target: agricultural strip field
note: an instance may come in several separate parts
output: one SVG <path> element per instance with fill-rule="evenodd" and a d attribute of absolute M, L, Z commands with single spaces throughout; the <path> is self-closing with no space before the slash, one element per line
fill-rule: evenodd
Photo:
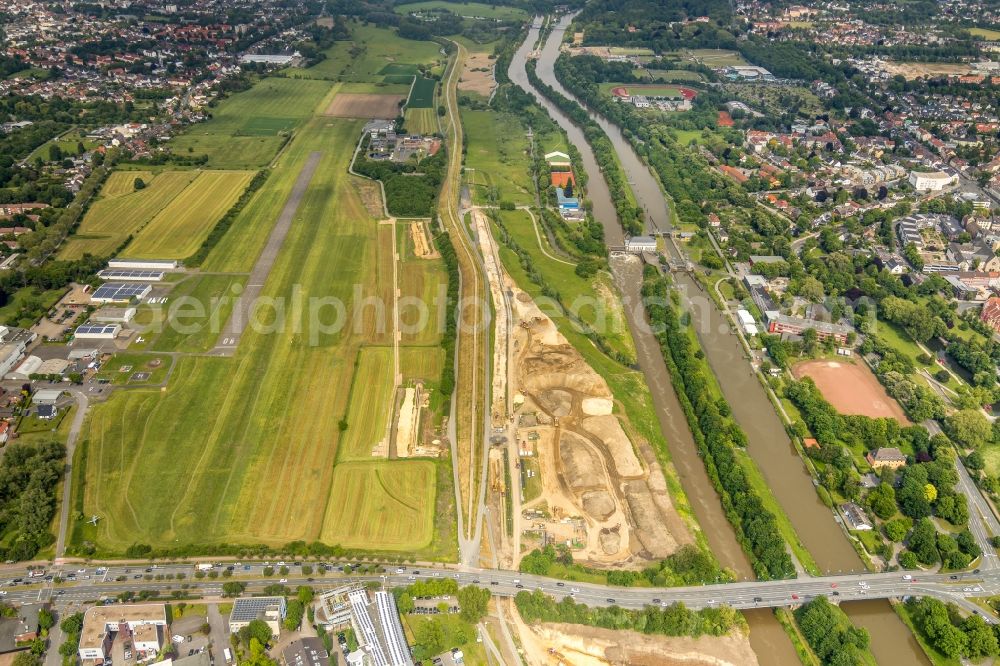
<path fill-rule="evenodd" d="M 425 0 L 427 1 L 397 5 L 393 10 L 398 13 L 405 14 L 424 12 L 432 12 L 438 10 L 446 10 L 460 16 L 507 20 L 527 19 L 528 13 L 519 8 L 472 2 L 453 2 L 442 0 Z"/>
<path fill-rule="evenodd" d="M 388 462 L 382 461 L 341 463 L 336 466 L 333 482 L 326 508 L 327 513 L 321 538 L 325 543 L 336 543 L 349 548 L 367 549 L 376 543 L 383 549 L 412 552 L 430 545 L 433 533 L 436 488 L 434 463 L 429 461 L 409 460 Z"/>
<path fill-rule="evenodd" d="M 472 185 L 473 196 L 476 203 L 486 204 L 493 195 L 497 201 L 511 201 L 518 205 L 534 204 L 533 186 L 530 173 L 529 144 L 524 130 L 517 118 L 510 114 L 494 112 L 463 109 L 461 115 L 467 132 L 466 145 L 466 167 L 475 171 L 467 172 L 467 178 Z"/>
<path fill-rule="evenodd" d="M 296 293 L 307 304 L 311 297 L 341 300 L 347 314 L 342 326 L 319 326 L 336 320 L 336 308 L 271 310 L 245 332 L 235 357 L 180 356 L 166 390 L 139 390 L 117 393 L 90 411 L 78 449 L 79 495 L 74 501 L 82 515 L 101 515 L 96 527 L 79 520 L 73 527 L 71 548 L 89 539 L 101 552 L 118 553 L 137 541 L 161 548 L 195 548 L 199 545 L 249 543 L 279 545 L 294 540 L 321 540 L 372 549 L 421 547 L 434 532 L 435 464 L 416 461 L 363 463 L 388 468 L 392 498 L 375 481 L 357 484 L 353 470 L 334 465 L 343 436 L 335 425 L 347 415 L 356 356 L 371 343 L 366 327 L 355 326 L 354 299 L 376 296 L 377 224 L 365 211 L 346 171 L 362 123 L 318 117 L 304 124 L 272 174 L 233 227 L 247 233 L 227 234 L 208 261 L 252 265 L 301 169 L 318 145 L 324 151 L 265 285 L 263 295 L 288 304 Z M 242 245 L 250 237 L 258 251 L 241 250 L 222 255 L 222 246 Z M 356 516 L 378 516 L 365 527 L 350 523 Z M 364 391 L 378 381 L 370 371 Z M 350 503 L 342 495 L 345 483 L 350 485 Z M 156 483 L 149 483 L 149 470 L 156 470 Z M 350 512 L 350 519 L 327 506 Z"/>
<path fill-rule="evenodd" d="M 102 189 L 100 195 L 107 198 L 115 197 L 130 194 L 135 191 L 135 181 L 137 178 L 142 179 L 145 184 L 149 185 L 156 175 L 150 171 L 119 171 L 113 172 L 108 176 Z"/>
<path fill-rule="evenodd" d="M 391 347 L 362 347 L 358 354 L 347 414 L 345 418 L 347 425 L 341 445 L 338 450 L 338 460 L 372 460 L 372 448 L 386 435 L 388 418 L 391 412 L 393 377 L 393 356 Z"/>
<path fill-rule="evenodd" d="M 195 253 L 216 224 L 240 197 L 255 174 L 249 171 L 204 171 L 177 197 L 167 205 L 146 225 L 140 231 L 121 254 L 126 257 L 140 259 L 183 259 Z"/>
<path fill-rule="evenodd" d="M 434 92 L 436 84 L 436 80 L 418 77 L 415 80 L 407 102 L 407 110 L 422 108 L 432 108 L 434 100 Z"/>
<path fill-rule="evenodd" d="M 415 134 L 426 135 L 434 134 L 439 132 L 438 119 L 436 111 L 432 108 L 415 108 L 411 109 L 407 109 L 405 113 L 404 125 L 407 132 Z"/>
<path fill-rule="evenodd" d="M 339 92 L 333 99 L 324 113 L 328 116 L 346 118 L 361 118 L 372 119 L 376 118 L 393 119 L 399 115 L 400 107 L 403 97 L 398 95 L 383 94 L 347 93 Z"/>
<path fill-rule="evenodd" d="M 157 174 L 143 190 L 128 192 L 121 183 L 122 177 L 115 176 L 112 191 L 120 194 L 107 196 L 102 188 L 101 196 L 89 209 L 76 233 L 65 243 L 58 255 L 60 259 L 77 259 L 88 253 L 98 256 L 104 256 L 111 253 L 183 192 L 198 175 L 198 171 L 165 171 Z M 135 176 L 130 174 L 124 178 L 134 181 Z"/>
<path fill-rule="evenodd" d="M 303 121 L 312 116 L 318 106 L 330 90 L 332 84 L 322 81 L 269 77 L 249 90 L 232 95 L 215 108 L 211 119 L 193 126 L 186 132 L 171 140 L 168 144 L 173 153 L 183 156 L 207 155 L 209 168 L 236 169 L 252 169 L 267 166 L 286 139 L 280 135 L 298 128 Z"/>

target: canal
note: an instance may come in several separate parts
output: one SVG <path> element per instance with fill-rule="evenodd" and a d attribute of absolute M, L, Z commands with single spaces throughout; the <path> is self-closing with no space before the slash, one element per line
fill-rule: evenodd
<path fill-rule="evenodd" d="M 738 339 L 725 318 L 695 281 L 685 274 L 676 275 L 704 351 L 736 419 L 746 433 L 749 451 L 802 541 L 822 570 L 829 572 L 860 570 L 863 566 L 830 510 L 819 500 L 813 482 L 759 381 L 751 370 Z M 753 574 L 704 469 L 669 378 L 657 342 L 648 330 L 639 301 L 639 269 L 633 264 L 618 263 L 613 266 L 636 347 L 639 365 L 653 394 L 655 408 L 674 463 L 697 518 L 718 560 L 744 578 Z M 595 218 L 602 223 L 608 245 L 622 245 L 623 235 L 608 188 L 582 131 L 562 112 L 538 93 L 527 80 L 524 67 L 538 39 L 540 19 L 536 19 L 525 41 L 514 55 L 509 72 L 512 82 L 534 95 L 579 149 L 588 178 L 588 192 Z M 873 649 L 881 663 L 897 663 L 901 657 L 909 663 L 928 663 L 925 656 L 905 626 L 886 603 L 866 605 L 845 605 L 845 610 L 859 626 L 871 627 Z M 590 113 L 612 141 L 638 204 L 646 211 L 651 231 L 669 231 L 670 213 L 657 180 L 623 136 L 619 128 L 598 114 Z M 771 612 L 746 613 L 752 628 L 752 645 L 763 663 L 787 664 L 799 661 L 787 639 L 779 640 L 781 629 Z M 563 16 L 551 31 L 536 58 L 538 78 L 568 98 L 575 99 L 555 78 L 553 68 L 571 16 Z"/>

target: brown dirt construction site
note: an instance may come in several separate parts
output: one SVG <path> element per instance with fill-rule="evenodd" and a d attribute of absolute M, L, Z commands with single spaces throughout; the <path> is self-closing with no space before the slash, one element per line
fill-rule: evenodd
<path fill-rule="evenodd" d="M 830 402 L 840 413 L 851 415 L 862 415 L 877 418 L 883 417 L 894 418 L 901 423 L 908 425 L 909 421 L 899 404 L 887 395 L 884 389 L 872 372 L 862 362 L 850 362 L 821 359 L 802 362 L 793 367 L 792 371 L 795 378 L 809 377 L 813 380 L 826 400 Z"/>
<path fill-rule="evenodd" d="M 513 399 L 521 404 L 517 437 L 522 446 L 532 448 L 543 486 L 541 496 L 524 504 L 517 522 L 528 540 L 541 533 L 543 542 L 571 543 L 574 559 L 595 566 L 642 566 L 665 557 L 693 539 L 669 497 L 662 470 L 649 443 L 630 437 L 614 412 L 615 401 L 607 385 L 524 292 L 516 293 L 515 314 L 520 323 L 515 329 L 514 348 L 519 395 Z M 541 544 L 523 543 L 529 549 Z"/>
<path fill-rule="evenodd" d="M 405 96 L 390 94 L 343 93 L 338 93 L 331 102 L 324 115 L 335 117 L 345 118 L 394 119 L 400 114 L 400 103 L 405 100 Z"/>

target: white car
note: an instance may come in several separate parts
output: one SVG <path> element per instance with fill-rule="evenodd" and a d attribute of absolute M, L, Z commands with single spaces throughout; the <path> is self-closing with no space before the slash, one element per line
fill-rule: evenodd
<path fill-rule="evenodd" d="M 965 592 L 971 592 L 974 590 L 970 587 L 966 587 L 962 589 Z"/>
<path fill-rule="evenodd" d="M 279 580 L 279 583 L 287 583 L 288 581 L 288 579 L 287 578 L 283 578 Z"/>
<path fill-rule="evenodd" d="M 86 573 L 87 570 L 85 568 L 82 568 L 77 570 L 78 571 L 76 572 L 81 574 Z"/>

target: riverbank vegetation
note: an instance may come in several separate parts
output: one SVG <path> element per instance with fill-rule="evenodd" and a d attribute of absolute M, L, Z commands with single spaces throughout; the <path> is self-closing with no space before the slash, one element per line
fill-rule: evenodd
<path fill-rule="evenodd" d="M 794 611 L 794 616 L 803 636 L 823 665 L 835 666 L 875 666 L 875 660 L 869 648 L 870 636 L 867 630 L 853 626 L 845 613 L 837 606 L 830 603 L 825 596 L 821 595 L 804 604 Z"/>
<path fill-rule="evenodd" d="M 712 395 L 709 389 L 711 373 L 703 354 L 682 327 L 682 319 L 673 302 L 668 280 L 652 267 L 647 267 L 642 292 L 648 318 L 657 335 L 674 386 L 697 444 L 705 460 L 707 471 L 720 496 L 727 515 L 758 576 L 763 579 L 792 578 L 796 573 L 774 514 L 766 509 L 759 495 L 754 489 L 737 458 L 735 448 L 745 446 L 746 436 L 732 417 L 728 404 Z"/>
<path fill-rule="evenodd" d="M 967 659 L 976 661 L 989 657 L 996 657 L 1000 652 L 996 631 L 977 614 L 964 616 L 955 605 L 942 602 L 936 599 L 925 597 L 910 597 L 903 605 L 902 610 L 910 621 L 909 623 L 924 643 L 933 650 L 950 659 Z"/>

